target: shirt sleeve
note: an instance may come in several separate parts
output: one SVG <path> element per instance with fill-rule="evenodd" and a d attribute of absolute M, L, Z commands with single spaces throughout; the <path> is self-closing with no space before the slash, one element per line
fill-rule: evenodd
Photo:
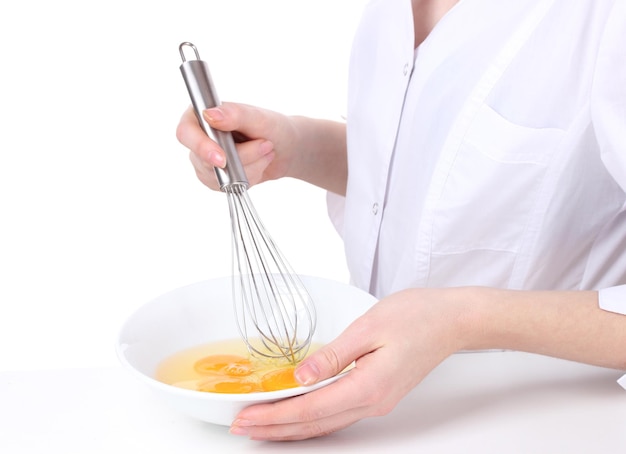
<path fill-rule="evenodd" d="M 616 286 L 599 290 L 599 306 L 604 310 L 626 315 L 626 285 Z"/>
<path fill-rule="evenodd" d="M 602 160 L 608 171 L 626 193 L 626 123 L 626 44 L 626 0 L 615 0 L 611 13 L 606 23 L 598 54 L 594 76 L 591 104 L 592 121 L 600 147 Z M 599 301 L 601 309 L 626 315 L 626 284 L 604 289 L 599 292 Z"/>

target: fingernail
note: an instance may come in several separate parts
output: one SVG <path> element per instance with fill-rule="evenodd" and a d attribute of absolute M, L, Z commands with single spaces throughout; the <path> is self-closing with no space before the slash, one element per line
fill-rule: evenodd
<path fill-rule="evenodd" d="M 220 121 L 224 119 L 224 115 L 222 111 L 218 108 L 216 107 L 217 108 L 212 108 L 204 110 L 204 115 L 206 116 L 208 121 Z"/>
<path fill-rule="evenodd" d="M 251 421 L 246 419 L 238 418 L 234 420 L 232 424 L 234 426 L 240 426 L 245 427 L 254 425 L 255 424 Z"/>
<path fill-rule="evenodd" d="M 249 434 L 249 430 L 245 427 L 234 425 L 230 427 L 229 432 L 234 435 L 239 435 L 244 436 Z"/>
<path fill-rule="evenodd" d="M 319 378 L 320 373 L 318 367 L 313 363 L 304 363 L 297 368 L 294 374 L 297 381 L 306 386 L 311 385 L 317 382 Z"/>
<path fill-rule="evenodd" d="M 219 153 L 215 152 L 211 152 L 209 155 L 209 159 L 212 164 L 218 167 L 223 168 L 224 168 L 225 164 L 226 164 L 224 156 Z"/>
<path fill-rule="evenodd" d="M 254 425 L 251 421 L 239 418 L 234 420 L 230 427 L 229 432 L 234 435 L 248 435 L 249 431 L 248 427 Z"/>

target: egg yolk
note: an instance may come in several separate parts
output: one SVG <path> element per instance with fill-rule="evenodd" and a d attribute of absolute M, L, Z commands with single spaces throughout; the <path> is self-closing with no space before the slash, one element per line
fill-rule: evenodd
<path fill-rule="evenodd" d="M 272 391 L 291 388 L 299 386 L 299 384 L 296 380 L 294 374 L 295 367 L 293 366 L 273 370 L 264 374 L 261 383 L 264 391 Z"/>
<path fill-rule="evenodd" d="M 197 381 L 196 387 L 198 391 L 221 393 L 245 393 L 280 390 L 299 386 L 294 375 L 295 366 L 274 367 L 266 364 L 253 364 L 250 359 L 237 355 L 217 354 L 204 357 L 194 363 L 194 370 L 203 377 Z"/>
<path fill-rule="evenodd" d="M 234 393 L 239 394 L 263 391 L 262 387 L 254 381 L 251 381 L 239 378 L 221 377 L 214 377 L 211 379 L 197 381 L 196 390 L 204 392 L 225 393 Z"/>

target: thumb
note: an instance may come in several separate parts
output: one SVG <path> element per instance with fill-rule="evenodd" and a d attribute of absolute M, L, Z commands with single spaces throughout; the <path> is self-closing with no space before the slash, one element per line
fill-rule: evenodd
<path fill-rule="evenodd" d="M 236 131 L 242 134 L 249 139 L 267 138 L 269 119 L 272 114 L 270 111 L 246 104 L 225 102 L 216 107 L 205 110 L 203 113 L 204 118 L 214 128 L 224 131 Z"/>
<path fill-rule="evenodd" d="M 359 334 L 359 325 L 358 320 L 350 326 L 337 338 L 306 357 L 296 368 L 294 375 L 297 381 L 304 386 L 310 386 L 318 382 L 334 376 L 338 374 L 354 361 L 369 351 L 368 346 L 362 341 L 367 338 Z"/>

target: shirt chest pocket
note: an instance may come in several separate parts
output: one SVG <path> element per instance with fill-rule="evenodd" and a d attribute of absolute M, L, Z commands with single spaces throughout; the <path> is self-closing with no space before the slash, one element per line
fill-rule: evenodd
<path fill-rule="evenodd" d="M 545 180 L 564 134 L 562 130 L 553 128 L 537 129 L 513 124 L 486 105 L 482 105 L 455 148 L 445 151 L 439 169 L 439 196 L 433 205 L 431 254 L 459 254 L 479 250 L 500 251 L 508 255 L 519 252 L 525 236 L 537 223 L 537 218 L 541 216 L 541 202 L 545 189 Z M 437 185 L 437 177 L 432 182 Z"/>

